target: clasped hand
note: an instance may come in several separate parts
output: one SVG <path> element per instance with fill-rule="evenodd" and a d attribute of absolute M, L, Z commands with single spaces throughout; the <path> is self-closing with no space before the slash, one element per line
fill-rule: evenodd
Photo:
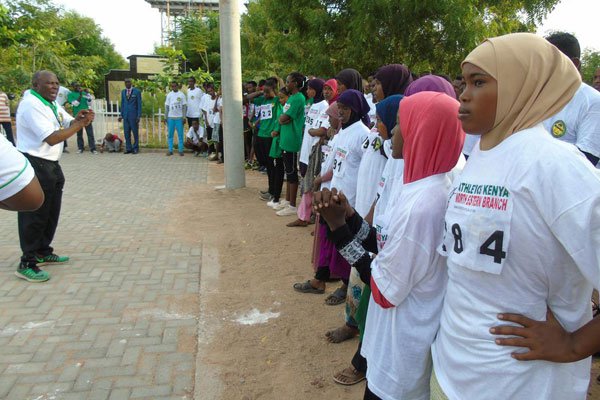
<path fill-rule="evenodd" d="M 317 213 L 326 221 L 331 231 L 333 231 L 345 224 L 346 219 L 352 216 L 355 212 L 342 191 L 338 192 L 336 188 L 331 189 L 333 190 L 325 189 L 313 193 L 313 210 Z"/>
<path fill-rule="evenodd" d="M 87 126 L 94 121 L 95 115 L 94 111 L 89 109 L 83 109 L 85 110 L 80 110 L 76 116 L 76 120 L 81 122 L 86 126 Z"/>

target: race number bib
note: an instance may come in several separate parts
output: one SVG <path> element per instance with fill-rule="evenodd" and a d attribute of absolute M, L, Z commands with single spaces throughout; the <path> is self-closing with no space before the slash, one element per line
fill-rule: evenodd
<path fill-rule="evenodd" d="M 346 162 L 347 158 L 349 154 L 349 151 L 341 147 L 337 147 L 335 151 L 333 163 L 333 175 L 338 178 L 343 178 L 345 174 Z"/>
<path fill-rule="evenodd" d="M 286 103 L 283 108 L 283 112 L 285 113 L 286 112 L 290 109 L 290 104 L 288 103 Z"/>
<path fill-rule="evenodd" d="M 445 220 L 445 234 L 440 253 L 448 256 L 449 260 L 468 269 L 485 272 L 497 275 L 501 273 L 507 254 L 510 238 L 510 229 L 513 210 L 513 200 L 510 193 L 506 187 L 500 185 L 482 184 L 474 184 L 462 182 L 451 193 Z"/>
<path fill-rule="evenodd" d="M 329 126 L 329 116 L 325 113 L 321 113 L 318 117 L 314 127 L 316 129 L 318 129 L 322 127 L 328 128 Z"/>
<path fill-rule="evenodd" d="M 260 120 L 267 120 L 272 118 L 273 112 L 273 104 L 265 104 L 260 107 Z"/>
<path fill-rule="evenodd" d="M 330 146 L 326 145 L 322 145 L 321 147 L 322 157 L 322 162 L 321 160 L 322 165 L 325 165 L 328 157 L 330 156 L 331 150 L 332 150 Z"/>
<path fill-rule="evenodd" d="M 317 128 L 314 124 L 318 121 L 319 111 L 315 109 L 310 109 L 305 118 L 305 125 L 310 128 Z"/>

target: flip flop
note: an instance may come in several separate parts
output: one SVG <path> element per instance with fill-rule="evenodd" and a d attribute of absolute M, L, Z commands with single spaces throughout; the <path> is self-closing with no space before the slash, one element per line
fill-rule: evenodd
<path fill-rule="evenodd" d="M 294 290 L 303 293 L 323 294 L 325 291 L 325 289 L 314 288 L 310 283 L 310 279 L 305 282 L 299 283 L 295 283 L 293 286 Z"/>
<path fill-rule="evenodd" d="M 337 383 L 342 385 L 349 386 L 356 384 L 366 379 L 366 375 L 363 373 L 358 371 L 352 367 L 348 367 L 343 370 L 333 375 L 333 380 Z"/>
<path fill-rule="evenodd" d="M 330 295 L 325 299 L 325 304 L 333 306 L 333 305 L 337 305 L 342 304 L 346 301 L 347 294 L 347 290 L 342 289 L 342 287 L 339 287 Z"/>

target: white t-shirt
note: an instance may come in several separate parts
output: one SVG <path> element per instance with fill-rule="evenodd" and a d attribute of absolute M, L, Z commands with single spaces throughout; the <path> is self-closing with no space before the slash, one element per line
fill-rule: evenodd
<path fill-rule="evenodd" d="M 473 149 L 478 142 L 479 142 L 480 136 L 481 135 L 467 134 L 466 133 L 462 153 L 467 156 L 468 156 L 472 153 Z"/>
<path fill-rule="evenodd" d="M 192 128 L 191 126 L 186 135 L 186 137 L 192 140 L 193 144 L 198 144 L 203 140 L 204 136 L 204 131 L 202 127 L 198 127 L 198 131 L 194 131 L 194 130 L 193 126 Z"/>
<path fill-rule="evenodd" d="M 201 114 L 200 104 L 204 93 L 200 88 L 196 87 L 192 90 L 188 89 L 187 94 L 187 110 L 186 117 L 193 118 L 200 118 Z"/>
<path fill-rule="evenodd" d="M 436 249 L 442 237 L 444 228 L 444 218 L 450 181 L 446 174 L 438 174 L 404 185 L 396 207 L 389 221 L 389 236 L 385 246 L 371 263 L 372 277 L 381 293 L 394 307 L 385 309 L 370 299 L 361 353 L 368 361 L 367 377 L 369 389 L 382 399 L 396 399 L 429 400 L 429 384 L 432 366 L 430 348 L 438 329 L 447 277 L 445 258 L 437 253 Z"/>
<path fill-rule="evenodd" d="M 335 188 L 339 191 L 343 191 L 347 198 L 350 205 L 355 207 L 358 171 L 363 154 L 362 148 L 362 144 L 369 134 L 369 129 L 359 120 L 346 128 L 341 130 L 336 136 L 337 138 L 333 155 L 333 177 L 331 181 L 331 188 Z"/>
<path fill-rule="evenodd" d="M 179 118 L 184 118 L 183 111 L 183 107 L 187 104 L 186 97 L 181 91 L 174 92 L 172 91 L 167 94 L 165 103 L 165 107 L 168 107 L 169 111 L 168 112 L 168 119 Z"/>
<path fill-rule="evenodd" d="M 378 186 L 385 166 L 387 162 L 387 158 L 382 153 L 383 141 L 375 127 L 373 128 L 365 140 L 362 144 L 363 155 L 358 172 L 356 202 L 355 209 L 362 217 L 366 216 L 377 197 Z"/>
<path fill-rule="evenodd" d="M 37 97 L 30 94 L 22 99 L 18 107 L 16 116 L 17 140 L 17 149 L 23 153 L 27 153 L 33 156 L 53 161 L 58 161 L 62 155 L 64 143 L 62 142 L 53 146 L 48 145 L 44 140 L 54 132 L 63 128 L 68 127 L 74 118 L 65 111 L 62 107 L 57 105 L 58 119 L 50 107 L 43 104 Z"/>
<path fill-rule="evenodd" d="M 534 320 L 545 320 L 548 306 L 566 330 L 572 332 L 591 320 L 590 298 L 593 287 L 598 288 L 600 281 L 600 178 L 593 167 L 573 145 L 552 139 L 540 124 L 510 136 L 491 150 L 483 151 L 476 147 L 459 177 L 454 181 L 445 218 L 447 229 L 440 252 L 448 254 L 448 270 L 449 278 L 439 334 L 432 348 L 436 377 L 449 399 L 585 399 L 590 377 L 590 359 L 572 363 L 515 360 L 510 354 L 524 349 L 496 345 L 489 328 L 504 323 L 497 319 L 497 314 L 503 312 L 522 314 Z"/>
<path fill-rule="evenodd" d="M 580 87 L 572 98 L 562 110 L 552 117 L 544 121 L 543 124 L 547 131 L 554 137 L 566 142 L 574 144 L 582 151 L 589 153 L 600 158 L 600 93 L 590 86 L 582 82 Z"/>
<path fill-rule="evenodd" d="M 60 86 L 59 89 L 56 100 L 56 103 L 61 106 L 65 106 L 64 105 L 68 98 L 69 93 L 70 95 L 70 90 L 63 86 Z"/>
<path fill-rule="evenodd" d="M 311 151 L 314 145 L 318 142 L 320 138 L 316 136 L 314 137 L 308 133 L 309 129 L 317 129 L 322 127 L 326 129 L 329 128 L 329 117 L 326 113 L 329 106 L 328 101 L 324 100 L 309 107 L 309 110 L 305 117 L 304 132 L 299 158 L 299 162 L 308 165 Z"/>
<path fill-rule="evenodd" d="M 336 144 L 338 135 L 336 134 L 333 138 L 329 139 L 328 143 L 321 146 L 322 156 L 321 171 L 320 173 L 321 177 L 332 170 L 334 157 L 333 158 L 333 154 Z M 331 187 L 331 180 L 321 183 L 321 189 L 325 188 L 330 189 Z"/>
<path fill-rule="evenodd" d="M 368 93 L 364 96 L 370 108 L 369 113 L 368 113 L 371 123 L 375 123 L 376 121 L 376 106 L 373 100 L 373 96 L 372 93 Z"/>
<path fill-rule="evenodd" d="M 26 187 L 32 180 L 34 176 L 34 171 L 29 162 L 3 135 L 0 135 L 0 202 L 16 194 Z"/>
<path fill-rule="evenodd" d="M 213 128 L 214 126 L 214 108 L 217 98 L 213 99 L 212 99 L 210 95 L 207 94 L 207 95 L 203 97 L 203 100 L 201 105 L 201 109 L 207 113 L 207 126 Z"/>
<path fill-rule="evenodd" d="M 222 98 L 223 97 L 219 96 L 216 101 L 217 109 L 218 110 L 214 112 L 213 117 L 213 124 L 221 124 L 221 115 L 220 110 L 222 110 Z"/>

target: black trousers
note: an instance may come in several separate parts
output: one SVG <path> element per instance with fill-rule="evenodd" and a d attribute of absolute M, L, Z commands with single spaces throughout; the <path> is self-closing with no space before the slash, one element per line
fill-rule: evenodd
<path fill-rule="evenodd" d="M 359 341 L 358 347 L 356 352 L 352 359 L 351 363 L 356 370 L 365 374 L 366 374 L 367 368 L 367 361 L 365 357 L 364 357 L 360 354 L 362 346 L 362 341 Z"/>
<path fill-rule="evenodd" d="M 206 128 L 206 135 L 207 141 L 209 141 L 213 140 L 213 128 L 207 125 Z M 209 152 L 213 152 L 216 151 L 215 148 L 214 144 L 210 144 L 209 147 Z"/>
<path fill-rule="evenodd" d="M 192 124 L 194 121 L 199 122 L 199 117 L 187 117 L 188 128 L 192 126 Z"/>
<path fill-rule="evenodd" d="M 259 165 L 267 167 L 267 173 L 269 169 L 269 154 L 272 143 L 273 137 L 257 137 L 255 148 L 255 154 Z M 272 168 L 275 166 L 272 164 Z"/>
<path fill-rule="evenodd" d="M 222 122 L 219 126 L 218 134 L 219 142 L 217 146 L 217 151 L 221 153 L 221 156 L 223 160 L 224 158 L 224 139 L 223 126 Z"/>
<path fill-rule="evenodd" d="M 367 384 L 365 387 L 365 391 L 364 395 L 363 400 L 381 400 L 381 398 L 376 395 L 369 390 L 368 385 L 368 381 Z"/>
<path fill-rule="evenodd" d="M 13 145 L 14 147 L 15 143 L 15 142 L 12 130 L 12 125 L 10 121 L 6 121 L 8 122 L 1 122 L 1 124 L 5 131 L 7 140 L 11 142 Z"/>
<path fill-rule="evenodd" d="M 59 219 L 61 208 L 63 190 L 65 179 L 58 161 L 51 161 L 29 155 L 30 154 L 24 154 L 30 162 L 40 183 L 46 199 L 38 210 L 31 212 L 18 212 L 18 227 L 20 244 L 22 252 L 21 261 L 34 261 L 36 255 L 41 256 L 46 256 L 54 253 L 51 244 L 55 234 Z"/>
<path fill-rule="evenodd" d="M 283 151 L 282 155 L 287 182 L 291 184 L 297 183 L 299 182 L 298 175 L 298 152 L 291 152 Z"/>
<path fill-rule="evenodd" d="M 285 171 L 283 162 L 283 158 L 273 158 L 269 157 L 269 162 L 267 165 L 267 173 L 270 167 L 273 168 L 273 176 L 272 180 L 273 190 L 271 193 L 273 197 L 275 202 L 279 201 L 280 199 L 283 186 Z M 271 167 L 268 166 L 272 165 Z"/>

